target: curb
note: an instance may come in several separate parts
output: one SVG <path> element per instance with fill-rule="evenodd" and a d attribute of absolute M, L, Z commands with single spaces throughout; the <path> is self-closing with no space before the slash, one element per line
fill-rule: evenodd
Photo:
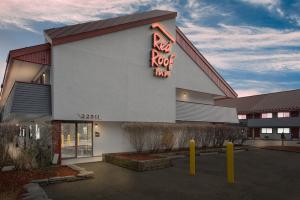
<path fill-rule="evenodd" d="M 22 195 L 21 199 L 24 200 L 50 200 L 47 195 L 43 188 L 40 186 L 46 186 L 46 185 L 59 183 L 66 182 L 70 182 L 82 180 L 92 178 L 94 177 L 94 172 L 92 171 L 88 171 L 84 168 L 80 167 L 76 165 L 66 165 L 70 168 L 78 172 L 79 173 L 75 176 L 52 177 L 51 178 L 41 179 L 32 180 L 31 182 L 27 184 L 23 187 L 26 192 Z"/>

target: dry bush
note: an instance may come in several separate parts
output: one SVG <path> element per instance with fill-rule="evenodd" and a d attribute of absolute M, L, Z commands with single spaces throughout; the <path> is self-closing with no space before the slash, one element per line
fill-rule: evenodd
<path fill-rule="evenodd" d="M 161 142 L 162 135 L 159 129 L 158 131 L 157 128 L 151 127 L 147 127 L 149 128 L 145 128 L 145 132 L 146 140 L 145 140 L 147 148 L 150 152 L 158 152 L 160 150 L 161 146 Z"/>
<path fill-rule="evenodd" d="M 127 126 L 123 128 L 128 132 L 129 136 L 129 140 L 133 147 L 137 152 L 141 152 L 143 151 L 146 139 L 145 132 L 145 128 L 142 126 L 138 126 L 130 127 L 132 126 Z"/>
<path fill-rule="evenodd" d="M 214 130 L 215 130 L 214 133 L 213 146 L 216 147 L 223 147 L 224 145 L 225 140 L 227 139 L 230 132 L 230 131 L 228 126 L 223 126 L 223 125 L 221 126 L 216 126 Z"/>
<path fill-rule="evenodd" d="M 1 123 L 0 126 L 0 168 L 8 164 L 9 161 L 10 163 L 11 158 L 10 154 L 11 148 L 16 146 L 16 139 L 19 133 L 19 127 L 16 126 L 16 124 L 8 123 Z"/>
<path fill-rule="evenodd" d="M 172 132 L 167 132 L 162 135 L 162 139 L 161 144 L 162 142 L 162 148 L 166 151 L 170 151 L 174 148 L 175 142 L 175 134 Z"/>
<path fill-rule="evenodd" d="M 225 125 L 200 124 L 194 123 L 128 123 L 124 123 L 123 127 L 129 134 L 130 141 L 133 146 L 138 152 L 142 152 L 146 146 L 149 151 L 153 152 L 157 152 L 161 150 L 172 150 L 175 146 L 180 149 L 188 148 L 190 139 L 194 139 L 196 144 L 196 148 L 205 148 L 213 146 L 216 147 L 222 147 L 226 139 L 232 142 L 237 142 L 241 144 L 245 141 L 244 132 L 241 128 L 233 126 Z"/>

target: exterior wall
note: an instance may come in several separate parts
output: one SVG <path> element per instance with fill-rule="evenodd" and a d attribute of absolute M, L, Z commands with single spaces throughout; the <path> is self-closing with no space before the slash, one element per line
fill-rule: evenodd
<path fill-rule="evenodd" d="M 176 80 L 176 88 L 178 88 L 196 91 L 209 94 L 212 94 L 224 96 L 224 94 L 211 80 L 187 54 L 177 45 L 175 46 L 176 54 L 176 58 L 173 72 L 175 76 Z"/>
<path fill-rule="evenodd" d="M 192 103 L 177 101 L 176 104 L 176 120 L 180 121 L 205 122 L 210 122 L 231 123 L 238 123 L 238 120 L 235 108 L 222 107 L 218 106 L 208 105 L 196 103 Z"/>
<path fill-rule="evenodd" d="M 79 120 L 78 113 L 84 113 L 99 114 L 102 121 L 128 121 L 163 122 L 175 122 L 175 78 L 172 73 L 172 76 L 166 79 L 154 77 L 149 61 L 152 33 L 149 25 L 139 27 L 79 41 L 56 46 L 54 46 L 52 51 L 53 65 L 52 70 L 53 118 L 59 120 Z M 162 23 L 169 31 L 173 35 L 175 35 L 175 20 L 167 20 Z M 180 59 L 176 58 L 175 64 Z"/>
<path fill-rule="evenodd" d="M 53 119 L 58 120 L 80 120 L 79 113 L 99 114 L 102 121 L 121 121 L 164 122 L 175 122 L 176 113 L 176 88 L 181 88 L 209 94 L 211 95 L 200 95 L 191 97 L 192 100 L 203 103 L 212 104 L 212 95 L 218 95 L 225 95 L 190 58 L 178 45 L 174 44 L 172 49 L 176 52 L 176 57 L 173 70 L 169 78 L 158 78 L 153 76 L 153 69 L 150 68 L 149 58 L 151 47 L 152 30 L 149 25 L 143 26 L 92 38 L 56 46 L 53 47 L 52 54 L 52 61 L 53 65 L 51 75 L 52 91 Z M 175 20 L 168 20 L 161 22 L 174 37 L 176 33 Z"/>
<path fill-rule="evenodd" d="M 52 129 L 53 127 L 52 134 L 52 144 L 53 152 L 54 154 L 58 154 L 59 155 L 58 160 L 59 163 L 61 163 L 61 122 L 59 121 L 53 121 L 52 124 Z"/>
<path fill-rule="evenodd" d="M 188 90 L 178 89 L 177 87 L 176 92 L 176 100 L 179 101 L 191 102 L 196 103 L 200 103 L 205 104 L 214 105 L 214 99 L 212 94 L 208 94 L 196 92 Z"/>
<path fill-rule="evenodd" d="M 290 117 L 288 118 L 280 118 L 262 119 L 250 119 L 247 121 L 248 127 L 264 127 L 262 128 L 271 127 L 276 127 L 280 128 L 289 127 L 299 127 L 300 123 L 300 117 Z"/>
<path fill-rule="evenodd" d="M 51 111 L 50 86 L 48 85 L 43 85 L 27 83 L 19 82 L 15 82 L 15 83 L 5 105 L 3 115 L 3 121 L 11 117 L 15 117 L 12 115 L 17 114 L 26 116 L 35 114 L 38 115 L 50 115 Z"/>
<path fill-rule="evenodd" d="M 130 143 L 128 135 L 122 128 L 122 123 L 114 122 L 100 122 L 95 124 L 99 125 L 96 129 L 94 125 L 94 133 L 93 144 L 94 142 L 93 155 L 96 156 L 102 156 L 103 152 L 104 153 L 129 152 L 134 150 Z M 95 137 L 95 132 L 100 132 L 100 137 Z"/>
<path fill-rule="evenodd" d="M 275 133 L 269 134 L 262 134 L 261 132 L 260 137 L 260 138 L 264 139 L 268 139 L 281 140 L 281 134 L 277 134 L 275 131 Z M 291 140 L 292 138 L 291 136 L 293 135 L 289 134 L 285 134 L 285 139 L 287 140 Z"/>

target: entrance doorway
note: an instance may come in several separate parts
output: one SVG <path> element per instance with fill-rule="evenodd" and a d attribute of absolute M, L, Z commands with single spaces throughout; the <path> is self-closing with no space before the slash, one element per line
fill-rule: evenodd
<path fill-rule="evenodd" d="M 73 158 L 88 157 L 92 156 L 93 152 L 93 140 L 92 136 L 93 136 L 92 132 L 93 132 L 92 128 L 93 126 L 91 122 L 64 122 L 62 123 L 61 124 L 61 155 L 62 159 L 69 158 Z"/>

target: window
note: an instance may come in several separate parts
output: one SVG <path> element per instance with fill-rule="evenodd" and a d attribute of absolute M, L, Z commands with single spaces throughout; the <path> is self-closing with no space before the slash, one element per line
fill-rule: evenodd
<path fill-rule="evenodd" d="M 261 133 L 266 134 L 272 133 L 272 128 L 262 128 L 261 131 Z"/>
<path fill-rule="evenodd" d="M 26 129 L 21 127 L 20 126 L 19 133 L 19 137 L 26 137 Z"/>
<path fill-rule="evenodd" d="M 262 113 L 261 116 L 261 118 L 272 118 L 272 113 Z"/>
<path fill-rule="evenodd" d="M 32 125 L 29 125 L 29 138 L 33 138 L 33 136 Z"/>
<path fill-rule="evenodd" d="M 238 119 L 247 119 L 247 116 L 245 115 L 238 115 Z"/>
<path fill-rule="evenodd" d="M 38 124 L 35 124 L 35 138 L 36 140 L 40 139 L 40 127 L 39 129 Z"/>
<path fill-rule="evenodd" d="M 92 155 L 93 147 L 92 141 L 93 143 L 92 136 L 92 123 L 71 123 L 67 122 L 61 124 L 61 150 L 62 158 L 88 157 Z"/>
<path fill-rule="evenodd" d="M 285 134 L 289 134 L 290 132 L 290 128 L 278 128 L 277 131 L 278 134 L 285 133 Z"/>
<path fill-rule="evenodd" d="M 283 118 L 290 117 L 290 112 L 278 112 L 277 117 L 279 118 Z"/>

